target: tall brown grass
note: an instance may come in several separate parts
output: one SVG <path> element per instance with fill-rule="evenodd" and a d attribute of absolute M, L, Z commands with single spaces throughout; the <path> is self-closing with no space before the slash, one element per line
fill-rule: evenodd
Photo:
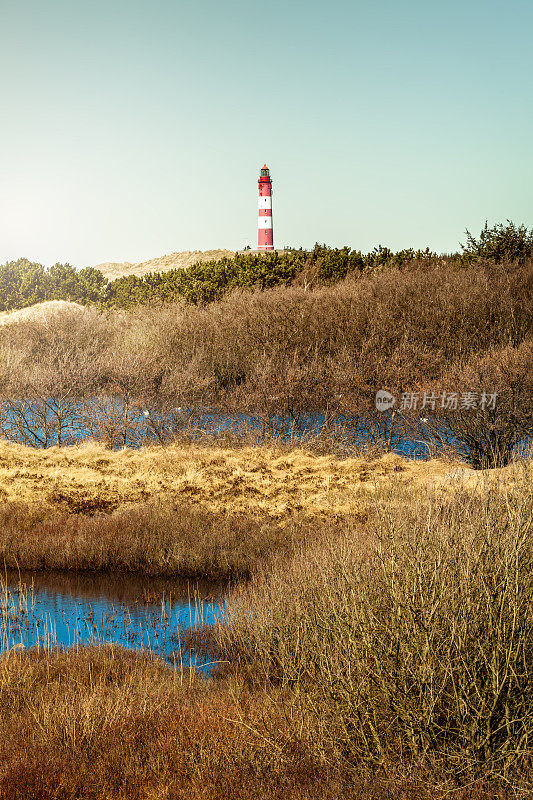
<path fill-rule="evenodd" d="M 0 564 L 9 569 L 50 570 L 81 570 L 130 572 L 151 576 L 172 576 L 213 579 L 247 578 L 261 564 L 282 553 L 287 556 L 294 552 L 297 542 L 311 539 L 324 533 L 318 527 L 297 519 L 283 526 L 269 517 L 216 513 L 205 508 L 182 504 L 178 507 L 154 503 L 122 508 L 108 514 L 94 513 L 103 509 L 80 508 L 77 514 L 54 515 L 42 507 L 34 507 L 21 503 L 5 504 L 0 510 Z"/>
<path fill-rule="evenodd" d="M 327 769 L 308 762 L 304 752 L 284 762 L 275 746 L 266 746 L 259 736 L 254 736 L 238 721 L 243 712 L 251 725 L 261 726 L 261 700 L 237 689 L 233 693 L 209 687 L 196 678 L 174 675 L 155 661 L 115 649 L 104 647 L 37 655 L 13 654 L 3 662 L 0 689 L 0 715 L 3 735 L 0 741 L 0 797 L 4 800 L 40 800 L 59 797 L 92 799 L 165 797 L 169 798 L 245 798 L 264 787 L 268 795 L 281 799 L 285 787 L 295 799 L 313 796 L 312 788 L 325 787 L 327 797 L 335 796 L 327 790 Z"/>
<path fill-rule="evenodd" d="M 34 653 L 14 652 L 0 663 L 0 799 L 7 800 L 145 800 L 152 797 L 168 800 L 248 800 L 254 796 L 272 800 L 440 800 L 446 793 L 413 781 L 392 781 L 346 775 L 341 765 L 316 759 L 306 731 L 300 732 L 276 707 L 277 692 L 254 693 L 235 680 L 209 685 L 193 675 L 173 674 L 153 659 L 128 653 L 117 648 L 93 646 L 77 650 Z M 489 785 L 453 792 L 459 800 L 488 800 L 496 795 Z M 512 795 L 504 790 L 496 796 L 504 800 Z"/>

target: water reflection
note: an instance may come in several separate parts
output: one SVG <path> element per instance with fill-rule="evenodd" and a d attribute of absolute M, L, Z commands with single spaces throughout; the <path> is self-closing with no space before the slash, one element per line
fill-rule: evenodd
<path fill-rule="evenodd" d="M 101 642 L 117 644 L 129 649 L 145 650 L 176 664 L 201 666 L 203 661 L 194 653 L 186 651 L 181 646 L 183 635 L 193 627 L 214 623 L 221 615 L 225 586 L 208 582 L 141 578 L 136 576 L 54 572 L 46 573 L 22 571 L 3 575 L 0 603 L 3 649 L 24 646 L 44 648 Z"/>

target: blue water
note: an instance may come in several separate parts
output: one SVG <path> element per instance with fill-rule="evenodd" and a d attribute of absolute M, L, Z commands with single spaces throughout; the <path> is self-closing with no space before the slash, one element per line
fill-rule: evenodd
<path fill-rule="evenodd" d="M 392 450 L 408 457 L 421 458 L 428 456 L 429 445 L 421 436 L 409 435 L 397 422 L 391 425 L 391 415 L 385 412 L 377 418 L 381 431 L 369 431 L 363 418 L 337 416 L 334 420 L 325 412 L 262 416 L 242 413 L 227 414 L 210 410 L 176 408 L 162 410 L 137 403 L 125 404 L 121 398 L 112 397 L 104 400 L 71 401 L 62 410 L 64 422 L 62 430 L 57 429 L 57 404 L 53 401 L 11 401 L 0 408 L 0 436 L 24 444 L 39 448 L 60 444 L 71 445 L 90 439 L 96 439 L 115 449 L 127 446 L 134 448 L 152 444 L 164 444 L 184 434 L 196 443 L 229 437 L 234 441 L 244 440 L 259 444 L 274 441 L 291 442 L 305 447 L 306 440 L 322 435 L 349 454 L 378 438 L 389 443 Z"/>
<path fill-rule="evenodd" d="M 57 574 L 24 573 L 20 575 L 4 576 L 0 598 L 2 637 L 5 647 L 43 648 L 68 647 L 80 644 L 108 643 L 122 646 L 127 649 L 148 652 L 176 665 L 206 667 L 204 660 L 195 653 L 184 649 L 182 640 L 184 635 L 194 627 L 213 624 L 222 615 L 223 595 L 219 586 L 211 587 L 211 592 L 204 586 L 167 581 L 152 582 L 130 579 L 126 576 L 111 577 L 99 576 L 73 576 Z"/>

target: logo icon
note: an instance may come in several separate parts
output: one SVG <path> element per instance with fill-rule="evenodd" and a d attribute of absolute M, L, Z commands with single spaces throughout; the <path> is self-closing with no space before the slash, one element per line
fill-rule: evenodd
<path fill-rule="evenodd" d="M 375 403 L 376 409 L 379 411 L 384 411 L 388 410 L 394 406 L 396 399 L 392 394 L 385 390 L 378 390 L 376 394 Z"/>

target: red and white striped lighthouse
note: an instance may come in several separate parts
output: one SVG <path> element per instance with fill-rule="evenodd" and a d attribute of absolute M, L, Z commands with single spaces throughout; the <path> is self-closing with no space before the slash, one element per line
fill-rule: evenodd
<path fill-rule="evenodd" d="M 259 189 L 258 224 L 258 250 L 274 250 L 273 241 L 272 212 L 272 184 L 269 171 L 265 164 L 261 170 L 258 182 Z"/>

